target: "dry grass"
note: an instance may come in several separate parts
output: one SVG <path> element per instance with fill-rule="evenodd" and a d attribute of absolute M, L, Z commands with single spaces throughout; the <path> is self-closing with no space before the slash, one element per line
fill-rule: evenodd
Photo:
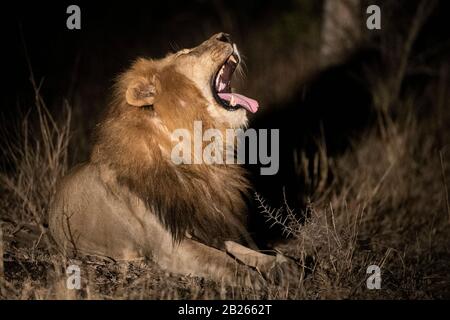
<path fill-rule="evenodd" d="M 14 163 L 14 170 L 9 173 L 0 173 L 0 179 L 5 200 L 1 207 L 3 217 L 13 221 L 19 229 L 23 227 L 38 228 L 41 232 L 41 236 L 46 231 L 42 228 L 46 223 L 46 213 L 48 204 L 56 189 L 57 182 L 65 173 L 67 169 L 67 153 L 70 131 L 71 111 L 70 107 L 66 105 L 64 118 L 62 123 L 57 123 L 46 107 L 38 88 L 33 80 L 35 91 L 35 108 L 31 109 L 22 122 L 19 135 L 10 137 L 5 143 L 3 149 L 7 156 L 10 163 Z M 37 116 L 37 126 L 31 125 L 30 116 Z"/>

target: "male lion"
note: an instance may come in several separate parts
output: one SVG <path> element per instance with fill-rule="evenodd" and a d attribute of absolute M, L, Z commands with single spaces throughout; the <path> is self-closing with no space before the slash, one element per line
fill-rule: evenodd
<path fill-rule="evenodd" d="M 154 260 L 163 268 L 171 272 L 206 277 L 225 282 L 250 284 L 260 277 L 254 268 L 266 273 L 280 259 L 257 252 L 242 245 L 252 243 L 245 229 L 246 213 L 245 196 L 249 188 L 243 169 L 237 165 L 174 164 L 171 159 L 173 144 L 170 133 L 177 128 L 193 128 L 193 121 L 202 121 L 203 127 L 223 130 L 244 126 L 247 120 L 246 111 L 256 112 L 259 104 L 254 100 L 232 92 L 230 84 L 232 75 L 240 61 L 239 53 L 227 34 L 219 33 L 195 48 L 182 50 L 160 60 L 138 59 L 131 68 L 120 76 L 115 87 L 114 98 L 103 121 L 98 126 L 95 144 L 89 161 L 77 167 L 61 182 L 50 211 L 49 226 L 54 239 L 65 253 L 74 252 L 109 257 L 120 261 L 146 257 Z M 236 258 L 245 264 L 237 263 Z"/>

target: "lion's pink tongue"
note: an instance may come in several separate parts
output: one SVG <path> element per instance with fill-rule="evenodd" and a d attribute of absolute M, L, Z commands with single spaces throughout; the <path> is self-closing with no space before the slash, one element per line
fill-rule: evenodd
<path fill-rule="evenodd" d="M 240 105 L 250 112 L 254 113 L 258 110 L 259 106 L 258 102 L 255 100 L 247 97 L 240 94 L 234 93 L 220 93 L 218 94 L 221 99 L 226 100 L 232 106 L 231 101 L 234 100 L 234 105 Z"/>

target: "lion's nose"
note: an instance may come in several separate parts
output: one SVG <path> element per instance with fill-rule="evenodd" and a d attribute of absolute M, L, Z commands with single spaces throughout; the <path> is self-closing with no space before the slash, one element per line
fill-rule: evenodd
<path fill-rule="evenodd" d="M 232 43 L 231 38 L 231 36 L 229 34 L 222 32 L 219 33 L 214 36 L 215 39 L 219 41 L 228 43 Z"/>

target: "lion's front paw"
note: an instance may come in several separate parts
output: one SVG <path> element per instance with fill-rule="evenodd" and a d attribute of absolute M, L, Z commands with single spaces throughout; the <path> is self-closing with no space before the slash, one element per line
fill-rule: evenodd
<path fill-rule="evenodd" d="M 261 273 L 253 269 L 246 266 L 238 265 L 233 268 L 235 269 L 233 273 L 226 276 L 221 279 L 226 285 L 230 285 L 236 287 L 241 287 L 250 289 L 261 290 L 267 287 L 267 282 Z"/>
<path fill-rule="evenodd" d="M 271 262 L 258 267 L 258 269 L 267 281 L 276 285 L 289 286 L 297 286 L 301 278 L 301 272 L 299 266 L 292 260 L 279 253 L 278 253 Z"/>

